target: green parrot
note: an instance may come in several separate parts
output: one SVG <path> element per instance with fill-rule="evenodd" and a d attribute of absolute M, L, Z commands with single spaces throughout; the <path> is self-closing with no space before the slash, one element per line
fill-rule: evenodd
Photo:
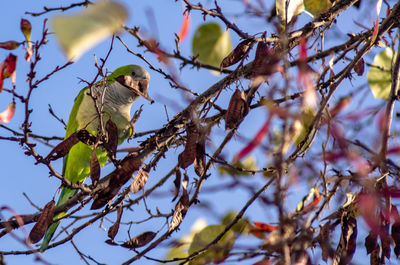
<path fill-rule="evenodd" d="M 126 65 L 117 69 L 106 78 L 106 87 L 103 80 L 98 82 L 91 88 L 97 99 L 97 105 L 100 106 L 102 101 L 101 99 L 104 91 L 103 106 L 103 125 L 110 119 L 114 122 L 118 129 L 118 144 L 122 143 L 132 132 L 132 128 L 130 114 L 130 110 L 133 103 L 141 96 L 152 102 L 147 93 L 150 77 L 149 73 L 142 67 L 137 65 Z M 80 92 L 76 98 L 67 125 L 65 139 L 76 131 L 84 128 L 93 135 L 97 135 L 99 123 L 98 115 L 95 107 L 94 100 L 88 94 L 89 88 L 85 87 Z M 62 170 L 64 177 L 72 182 L 83 182 L 90 174 L 90 159 L 93 151 L 93 147 L 80 142 L 71 148 L 69 153 L 64 157 Z M 47 249 L 49 243 L 59 224 L 59 221 L 50 225 L 47 230 L 40 249 L 42 252 Z M 63 186 L 56 206 L 62 205 L 79 191 Z M 96 152 L 100 166 L 104 166 L 108 159 L 106 150 L 98 148 Z M 54 220 L 63 217 L 67 213 L 63 212 L 54 216 Z"/>

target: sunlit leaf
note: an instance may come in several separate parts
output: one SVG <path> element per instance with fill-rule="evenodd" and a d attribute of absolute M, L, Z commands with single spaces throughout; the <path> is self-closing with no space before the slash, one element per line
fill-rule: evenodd
<path fill-rule="evenodd" d="M 190 17 L 189 13 L 185 13 L 183 17 L 183 19 L 181 27 L 179 32 L 178 35 L 180 42 L 184 41 L 188 33 L 190 24 Z"/>
<path fill-rule="evenodd" d="M 374 24 L 373 32 L 371 38 L 371 45 L 373 45 L 376 39 L 378 34 L 379 24 L 379 16 L 381 9 L 383 0 L 378 0 L 376 4 L 376 9 L 377 17 Z"/>
<path fill-rule="evenodd" d="M 318 205 L 322 197 L 319 193 L 319 192 L 318 188 L 312 187 L 310 190 L 308 195 L 304 197 L 303 198 L 301 202 L 297 205 L 296 210 L 298 212 L 306 213 L 308 212 Z"/>
<path fill-rule="evenodd" d="M 300 14 L 304 11 L 304 7 L 303 0 L 276 0 L 276 12 L 278 17 L 282 24 L 289 23 L 291 22 L 294 17 Z M 286 20 L 286 16 L 287 14 L 287 18 Z"/>
<path fill-rule="evenodd" d="M 245 218 L 240 218 L 233 226 L 232 228 L 231 228 L 234 232 L 243 234 L 244 233 L 248 233 L 250 227 L 249 224 L 248 220 Z M 222 218 L 222 224 L 225 225 L 229 225 L 236 217 L 238 213 L 233 211 L 229 212 Z"/>
<path fill-rule="evenodd" d="M 207 23 L 202 25 L 196 30 L 192 43 L 192 52 L 194 56 L 198 56 L 198 60 L 203 63 L 212 65 L 218 68 L 223 59 L 229 54 L 232 49 L 232 44 L 228 30 L 223 32 L 218 24 L 214 23 Z"/>
<path fill-rule="evenodd" d="M 368 83 L 373 94 L 375 98 L 379 98 L 388 99 L 390 95 L 391 83 L 391 77 L 392 61 L 394 54 L 392 49 L 387 48 L 375 56 L 373 62 L 373 66 L 369 70 L 367 76 Z"/>
<path fill-rule="evenodd" d="M 301 123 L 296 124 L 296 130 L 297 134 L 293 137 L 294 142 L 298 145 L 303 141 L 306 135 L 307 131 L 313 120 L 315 116 L 315 111 L 311 108 L 304 108 L 302 112 L 298 121 Z"/>
<path fill-rule="evenodd" d="M 322 13 L 326 11 L 333 6 L 330 0 L 304 0 L 304 6 L 307 11 L 310 12 L 313 16 L 317 16 Z"/>
<path fill-rule="evenodd" d="M 234 244 L 234 231 L 229 230 L 217 243 L 209 247 L 206 251 L 199 255 L 193 260 L 188 264 L 193 265 L 208 264 L 208 263 L 220 261 L 227 257 Z M 221 233 L 225 230 L 225 225 L 211 225 L 206 227 L 194 236 L 189 248 L 189 254 L 192 254 L 199 250 L 203 249 Z"/>
<path fill-rule="evenodd" d="M 14 115 L 15 111 L 15 103 L 10 103 L 6 109 L 2 112 L 0 114 L 0 123 L 6 123 L 10 122 L 10 121 Z"/>
<path fill-rule="evenodd" d="M 32 45 L 31 40 L 31 33 L 32 27 L 31 23 L 27 20 L 25 19 L 21 19 L 20 26 L 21 31 L 23 34 L 27 42 L 29 49 Z"/>
<path fill-rule="evenodd" d="M 104 0 L 91 5 L 79 14 L 73 15 L 69 15 L 55 16 L 51 22 L 53 29 L 60 44 L 69 59 L 77 60 L 84 52 L 113 34 L 119 32 L 128 16 L 126 8 L 118 2 L 109 0 L 109 1 Z"/>
<path fill-rule="evenodd" d="M 169 251 L 165 259 L 166 260 L 172 259 L 175 258 L 180 258 L 187 257 L 188 255 L 188 250 L 189 246 L 193 239 L 194 235 L 198 233 L 200 231 L 205 227 L 206 227 L 207 223 L 204 219 L 197 219 L 195 223 L 192 225 L 190 233 L 179 239 L 175 242 L 173 247 L 169 249 Z"/>

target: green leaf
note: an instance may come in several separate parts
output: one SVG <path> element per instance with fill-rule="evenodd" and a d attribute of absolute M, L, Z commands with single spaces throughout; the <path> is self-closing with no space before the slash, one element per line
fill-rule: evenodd
<path fill-rule="evenodd" d="M 287 23 L 290 23 L 292 19 L 296 16 L 300 14 L 304 11 L 304 7 L 303 0 L 276 0 L 276 12 L 278 17 L 282 24 L 285 24 L 286 17 L 286 13 L 287 15 Z M 287 9 L 287 13 L 286 11 L 286 3 L 288 3 Z"/>
<path fill-rule="evenodd" d="M 188 250 L 189 246 L 192 241 L 195 234 L 199 232 L 205 227 L 206 227 L 207 223 L 205 220 L 200 218 L 196 220 L 191 229 L 190 233 L 179 239 L 178 239 L 173 247 L 171 247 L 165 259 L 168 260 L 176 258 L 183 258 L 188 256 Z M 178 263 L 180 262 L 175 262 Z"/>
<path fill-rule="evenodd" d="M 304 0 L 304 5 L 306 10 L 312 14 L 313 16 L 317 16 L 322 13 L 326 11 L 333 6 L 330 0 Z"/>
<path fill-rule="evenodd" d="M 113 34 L 119 32 L 128 16 L 126 8 L 118 2 L 105 0 L 91 5 L 81 13 L 74 15 L 55 16 L 52 20 L 52 26 L 58 40 L 62 48 L 66 54 L 69 60 L 78 59 L 81 55 L 92 47 Z"/>
<path fill-rule="evenodd" d="M 234 231 L 229 230 L 217 243 L 209 247 L 206 251 L 199 255 L 193 260 L 188 264 L 193 265 L 200 265 L 207 264 L 213 262 L 219 262 L 227 257 L 234 244 Z M 203 229 L 193 237 L 193 240 L 189 248 L 189 255 L 190 255 L 197 251 L 202 249 L 208 245 L 212 241 L 225 229 L 225 225 L 210 225 Z"/>
<path fill-rule="evenodd" d="M 304 139 L 307 133 L 308 129 L 312 122 L 315 116 L 315 110 L 311 108 L 304 108 L 302 112 L 300 118 L 300 119 L 294 121 L 294 123 L 293 127 L 295 127 L 296 133 L 294 133 L 293 138 L 294 141 L 296 145 L 299 145 Z"/>
<path fill-rule="evenodd" d="M 27 42 L 29 49 L 32 46 L 31 41 L 31 33 L 32 27 L 31 23 L 27 20 L 25 19 L 21 19 L 20 26 L 21 31 L 23 34 Z"/>
<path fill-rule="evenodd" d="M 236 233 L 240 233 L 241 234 L 246 233 L 246 235 L 249 231 L 249 223 L 247 219 L 245 218 L 241 218 L 236 222 L 231 229 Z M 226 226 L 230 224 L 234 219 L 237 215 L 238 213 L 234 211 L 230 211 L 232 212 L 229 212 L 224 216 L 222 220 L 222 224 Z"/>
<path fill-rule="evenodd" d="M 389 99 L 391 87 L 391 74 L 392 62 L 394 54 L 392 48 L 387 48 L 375 56 L 373 62 L 374 67 L 370 67 L 367 76 L 368 83 L 373 94 L 375 98 Z"/>
<path fill-rule="evenodd" d="M 232 44 L 228 30 L 223 32 L 218 24 L 214 23 L 207 23 L 202 25 L 196 30 L 192 43 L 192 52 L 194 56 L 198 56 L 198 60 L 202 63 L 212 65 L 218 68 L 223 59 L 229 54 L 232 49 Z"/>

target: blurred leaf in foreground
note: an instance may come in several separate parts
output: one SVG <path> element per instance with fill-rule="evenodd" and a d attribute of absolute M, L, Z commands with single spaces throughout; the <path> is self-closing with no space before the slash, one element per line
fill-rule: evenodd
<path fill-rule="evenodd" d="M 367 77 L 368 83 L 373 94 L 375 98 L 379 98 L 388 99 L 390 94 L 391 84 L 391 75 L 392 61 L 394 54 L 392 48 L 387 48 L 375 56 L 373 62 L 373 66 L 371 66 L 368 72 Z"/>
<path fill-rule="evenodd" d="M 198 60 L 202 63 L 208 64 L 217 67 L 219 67 L 223 59 L 229 54 L 232 49 L 232 45 L 229 33 L 230 32 L 226 31 L 222 32 L 221 28 L 218 24 L 214 23 L 206 23 L 197 28 L 192 42 L 192 52 L 194 56 L 198 56 Z"/>
<path fill-rule="evenodd" d="M 55 33 L 62 48 L 66 54 L 69 60 L 77 60 L 84 52 L 113 34 L 119 32 L 128 16 L 126 8 L 116 1 L 108 1 L 104 0 L 89 6 L 87 9 L 80 13 L 75 15 L 70 15 L 56 16 L 52 19 L 51 23 Z"/>

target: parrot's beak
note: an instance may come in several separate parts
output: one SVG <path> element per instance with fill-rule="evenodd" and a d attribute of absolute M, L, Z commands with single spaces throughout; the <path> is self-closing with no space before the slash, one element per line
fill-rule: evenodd
<path fill-rule="evenodd" d="M 148 100 L 152 103 L 155 101 L 151 99 L 148 94 L 147 91 L 149 85 L 149 81 L 148 79 L 136 80 L 131 77 L 132 76 L 126 75 L 122 75 L 116 78 L 117 83 L 118 82 L 129 89 L 137 95 L 142 97 Z"/>
<path fill-rule="evenodd" d="M 139 89 L 141 92 L 140 96 L 141 95 L 144 98 L 148 100 L 152 103 L 154 103 L 154 99 L 153 101 L 149 96 L 147 92 L 147 90 L 149 86 L 149 80 L 147 79 L 142 79 L 144 80 L 140 80 L 138 86 L 139 84 Z"/>

